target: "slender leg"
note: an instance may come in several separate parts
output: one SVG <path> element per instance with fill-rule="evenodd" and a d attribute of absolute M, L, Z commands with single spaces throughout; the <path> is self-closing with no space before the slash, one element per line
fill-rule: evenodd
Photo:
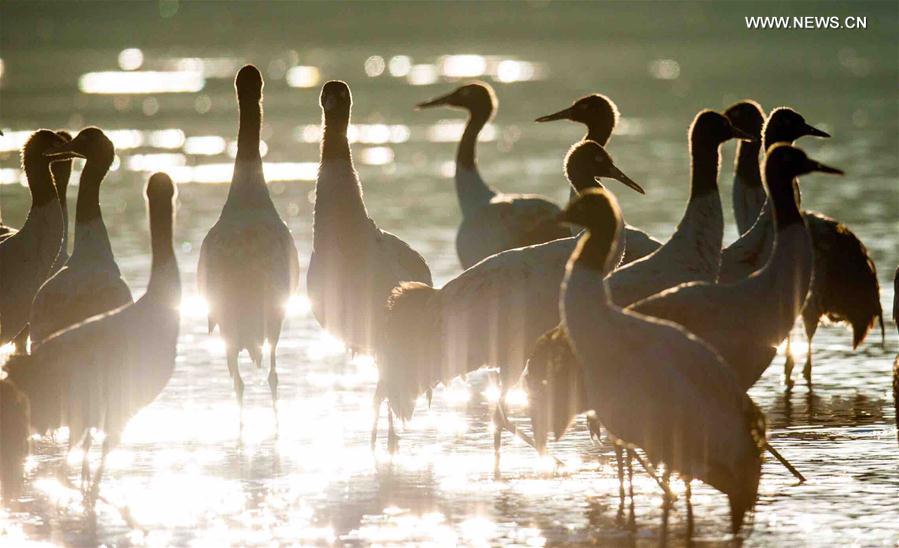
<path fill-rule="evenodd" d="M 791 378 L 792 371 L 795 364 L 791 349 L 791 339 L 790 335 L 787 335 L 785 352 L 786 356 L 784 367 L 784 381 L 787 388 L 791 389 L 794 383 Z"/>
<path fill-rule="evenodd" d="M 515 426 L 508 418 L 508 413 L 503 398 L 500 399 L 494 411 L 493 420 L 497 430 L 494 434 L 494 448 L 497 453 L 500 447 L 497 441 L 497 437 L 501 435 L 501 430 L 506 430 L 520 439 L 525 443 L 542 455 L 545 451 L 541 452 L 533 438 Z M 558 458 L 551 455 L 554 461 L 556 467 L 563 467 L 564 463 Z"/>
<path fill-rule="evenodd" d="M 671 498 L 665 493 L 663 496 L 663 516 L 660 543 L 662 546 L 667 545 L 667 537 L 669 517 L 670 511 L 672 504 Z M 666 465 L 663 480 L 666 485 L 670 485 L 670 469 Z"/>
<path fill-rule="evenodd" d="M 765 449 L 770 453 L 783 465 L 801 482 L 799 483 L 804 483 L 806 479 L 798 470 L 769 443 L 766 442 Z"/>
<path fill-rule="evenodd" d="M 626 462 L 628 477 L 630 504 L 628 525 L 631 530 L 636 530 L 635 509 L 634 495 L 633 474 L 632 460 L 633 452 L 631 449 L 626 449 Z"/>
<path fill-rule="evenodd" d="M 687 513 L 687 542 L 691 544 L 694 530 L 694 518 L 691 497 L 692 493 L 691 488 L 691 480 L 685 478 L 685 494 Z"/>
<path fill-rule="evenodd" d="M 601 439 L 601 430 L 602 432 L 601 423 L 595 415 L 590 414 L 587 418 L 587 423 L 590 436 L 593 441 L 598 444 Z"/>
<path fill-rule="evenodd" d="M 623 520 L 625 501 L 624 476 L 623 449 L 617 442 L 614 447 L 616 460 L 619 485 L 619 507 L 617 519 L 620 524 Z"/>
<path fill-rule="evenodd" d="M 494 446 L 494 454 L 495 458 L 494 463 L 494 467 L 495 471 L 499 471 L 502 436 L 502 432 L 506 427 L 506 418 L 503 413 L 502 408 L 502 396 L 501 396 L 495 407 L 493 416 L 494 430 L 493 436 Z"/>
<path fill-rule="evenodd" d="M 803 375 L 808 385 L 811 386 L 812 355 L 812 341 L 814 334 L 808 336 L 807 343 L 807 354 L 803 370 Z"/>
<path fill-rule="evenodd" d="M 101 460 L 91 485 L 90 498 L 90 504 L 92 508 L 94 506 L 99 495 L 99 487 L 103 477 L 107 460 L 107 458 L 113 444 L 113 435 L 107 435 L 102 445 L 102 449 Z"/>
<path fill-rule="evenodd" d="M 244 381 L 242 381 L 238 367 L 238 351 L 228 347 L 227 354 L 227 360 L 229 372 L 233 382 L 234 391 L 239 405 L 240 421 L 240 434 L 242 438 L 243 427 L 244 425 L 243 409 Z"/>
<path fill-rule="evenodd" d="M 279 430 L 278 396 L 278 389 L 279 381 L 276 366 L 276 342 L 271 344 L 270 351 L 270 369 L 268 375 L 268 382 L 270 389 L 272 400 L 272 404 L 276 427 L 276 436 Z"/>
<path fill-rule="evenodd" d="M 676 496 L 671 492 L 670 488 L 658 474 L 652 464 L 642 457 L 638 451 L 633 450 L 632 455 L 638 462 L 641 466 L 655 481 L 666 495 L 673 500 L 676 500 Z"/>
<path fill-rule="evenodd" d="M 395 431 L 393 414 L 388 406 L 387 412 L 388 420 L 388 449 L 391 454 L 396 453 L 398 449 L 399 438 Z"/>
<path fill-rule="evenodd" d="M 379 380 L 379 382 L 374 393 L 373 400 L 374 417 L 370 441 L 372 450 L 374 450 L 376 446 L 377 433 L 380 411 L 381 405 L 384 399 L 382 392 L 383 392 L 382 385 Z"/>
<path fill-rule="evenodd" d="M 92 443 L 92 437 L 90 427 L 85 432 L 82 443 L 82 449 L 83 453 L 82 457 L 81 480 L 81 486 L 82 492 L 86 492 L 87 487 L 90 485 L 91 478 L 90 477 L 89 453 Z"/>

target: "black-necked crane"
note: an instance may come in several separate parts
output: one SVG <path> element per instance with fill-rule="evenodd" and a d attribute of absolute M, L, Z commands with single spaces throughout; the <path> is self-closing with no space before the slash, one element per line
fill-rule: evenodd
<path fill-rule="evenodd" d="M 808 345 L 803 374 L 807 382 L 811 382 L 812 354 L 812 340 L 822 318 L 839 323 L 849 323 L 853 332 L 853 349 L 863 342 L 871 328 L 879 321 L 883 335 L 883 313 L 880 303 L 876 267 L 865 246 L 849 227 L 819 212 L 803 210 L 802 214 L 811 235 L 814 249 L 814 273 L 810 294 L 802 315 Z M 765 205 L 754 225 L 735 242 L 722 252 L 721 282 L 734 282 L 744 278 L 764 265 L 771 252 L 773 233 L 770 207 Z M 763 142 L 766 147 L 778 142 L 790 143 L 803 136 L 830 137 L 827 133 L 808 124 L 802 116 L 790 108 L 780 107 L 770 114 L 763 130 Z M 789 388 L 793 385 L 791 375 L 794 364 L 788 336 L 784 369 L 785 383 Z"/>
<path fill-rule="evenodd" d="M 584 370 L 586 402 L 620 445 L 643 449 L 653 463 L 665 463 L 667 476 L 676 472 L 687 482 L 697 478 L 729 496 L 732 534 L 739 534 L 745 513 L 753 508 L 757 497 L 766 434 L 764 416 L 740 387 L 730 369 L 710 346 L 677 325 L 620 309 L 612 300 L 605 276 L 614 265 L 612 259 L 621 221 L 616 199 L 605 191 L 596 189 L 584 193 L 562 213 L 563 221 L 587 228 L 567 266 L 560 305 L 565 331 Z"/>
<path fill-rule="evenodd" d="M 464 109 L 469 113 L 469 119 L 458 146 L 456 158 L 455 184 L 462 215 L 462 220 L 456 236 L 456 247 L 461 266 L 465 269 L 488 257 L 505 250 L 542 243 L 569 236 L 570 232 L 554 223 L 553 219 L 560 211 L 558 206 L 544 197 L 533 194 L 512 194 L 500 192 L 486 183 L 479 172 L 476 156 L 477 136 L 495 113 L 497 102 L 493 89 L 487 83 L 477 82 L 462 86 L 447 94 L 418 104 L 419 109 L 446 106 Z"/>
<path fill-rule="evenodd" d="M 513 429 L 504 418 L 503 403 L 506 391 L 516 383 L 537 336 L 559 322 L 558 303 L 559 289 L 566 263 L 576 244 L 577 238 L 570 236 L 546 243 L 504 251 L 488 258 L 465 271 L 438 289 L 422 283 L 401 285 L 392 295 L 385 352 L 379 364 L 390 408 L 402 421 L 411 418 L 417 398 L 437 385 L 485 366 L 499 367 L 501 393 L 494 420 L 496 425 L 495 447 L 498 454 L 501 428 Z M 638 191 L 640 187 L 620 171 L 600 144 L 584 141 L 573 146 L 566 158 L 566 174 L 574 187 L 583 188 L 599 186 L 598 178 L 612 178 Z"/>
<path fill-rule="evenodd" d="M 135 302 L 104 314 L 97 315 L 34 344 L 30 354 L 13 354 L 3 367 L 6 377 L 3 389 L 7 394 L 21 394 L 9 418 L 27 417 L 31 430 L 43 434 L 62 427 L 69 428 L 69 450 L 81 442 L 85 453 L 81 477 L 89 484 L 92 498 L 96 498 L 108 454 L 120 441 L 121 435 L 131 417 L 155 400 L 168 383 L 174 370 L 180 319 L 179 307 L 181 296 L 180 276 L 172 242 L 175 187 L 167 174 L 155 173 L 146 186 L 149 215 L 152 256 L 150 280 L 145 294 Z M 104 432 L 101 461 L 92 481 L 87 464 L 87 453 L 92 443 L 92 428 Z M 13 400 L 4 401 L 4 421 L 7 416 L 7 407 Z M 18 421 L 18 432 L 23 429 Z"/>
<path fill-rule="evenodd" d="M 262 76 L 254 66 L 248 65 L 240 69 L 235 79 L 239 111 L 238 143 L 233 175 L 227 198 L 219 218 L 203 240 L 197 272 L 199 292 L 208 302 L 208 325 L 210 334 L 218 326 L 225 343 L 227 364 L 241 412 L 240 426 L 242 432 L 244 383 L 238 369 L 238 355 L 245 349 L 258 368 L 262 366 L 264 343 L 269 345 L 269 366 L 268 379 L 276 423 L 278 382 L 276 355 L 288 299 L 297 289 L 299 273 L 298 255 L 289 229 L 274 206 L 265 179 L 260 151 L 260 135 L 262 120 Z"/>
<path fill-rule="evenodd" d="M 606 148 L 619 119 L 619 112 L 616 104 L 607 96 L 600 94 L 591 94 L 577 100 L 569 107 L 552 114 L 539 117 L 534 121 L 541 123 L 559 120 L 567 120 L 583 124 L 587 127 L 587 132 L 583 139 L 594 141 Z M 626 233 L 624 237 L 625 247 L 624 256 L 622 260 L 624 265 L 648 255 L 660 247 L 662 243 L 641 230 L 626 224 Z M 576 189 L 572 188 L 570 192 L 570 201 L 577 196 Z"/>
<path fill-rule="evenodd" d="M 115 259 L 100 207 L 100 187 L 115 158 L 115 146 L 98 127 L 83 128 L 73 140 L 48 151 L 49 156 L 74 156 L 87 159 L 79 182 L 75 216 L 73 253 L 64 263 L 63 267 L 46 281 L 35 296 L 30 317 L 30 335 L 32 342 L 39 341 L 54 333 L 88 318 L 133 302 L 131 291 L 123 279 Z"/>
<path fill-rule="evenodd" d="M 313 251 L 307 276 L 307 289 L 313 314 L 321 327 L 341 340 L 351 351 L 373 354 L 381 367 L 381 344 L 388 299 L 393 288 L 404 282 L 432 283 L 430 270 L 424 259 L 402 239 L 379 228 L 366 209 L 360 181 L 354 166 L 347 133 L 351 116 L 352 98 L 348 85 L 341 81 L 329 81 L 321 89 L 320 102 L 323 114 L 323 132 L 321 144 L 321 158 L 316 186 L 313 226 Z M 372 445 L 375 441 L 379 408 L 385 396 L 383 382 L 379 382 L 374 398 L 375 422 L 372 434 Z"/>
<path fill-rule="evenodd" d="M 26 221 L 17 233 L 0 242 L 0 345 L 7 343 L 20 335 L 27 326 L 34 297 L 41 285 L 48 276 L 61 248 L 63 236 L 63 218 L 59 197 L 52 178 L 50 166 L 52 160 L 44 153 L 65 142 L 64 138 L 52 131 L 43 129 L 32 134 L 22 149 L 22 161 L 32 199 L 31 207 Z M 22 345 L 16 344 L 21 351 Z"/>

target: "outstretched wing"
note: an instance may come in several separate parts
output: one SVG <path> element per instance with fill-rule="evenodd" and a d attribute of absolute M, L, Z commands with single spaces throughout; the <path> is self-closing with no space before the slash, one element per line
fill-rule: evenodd
<path fill-rule="evenodd" d="M 566 264 L 576 244 L 576 238 L 569 237 L 538 245 L 505 251 L 482 261 L 446 284 L 440 291 L 440 310 L 444 352 L 443 361 L 444 377 L 451 378 L 485 365 L 500 366 L 504 382 L 516 382 L 537 339 L 546 331 L 559 323 L 559 295 Z"/>

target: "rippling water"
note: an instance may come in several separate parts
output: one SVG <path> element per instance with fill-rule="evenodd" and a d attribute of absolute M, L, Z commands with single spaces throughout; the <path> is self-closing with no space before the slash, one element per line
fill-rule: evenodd
<path fill-rule="evenodd" d="M 629 221 L 664 240 L 682 213 L 687 191 L 686 127 L 699 108 L 722 108 L 747 95 L 769 108 L 787 103 L 835 136 L 832 140 L 800 142 L 814 157 L 847 170 L 846 178 L 806 177 L 803 204 L 844 221 L 866 242 L 879 268 L 884 308 L 892 307 L 892 271 L 899 260 L 896 75 L 895 9 L 856 3 L 851 14 L 869 16 L 867 32 L 750 33 L 743 28 L 742 16 L 759 14 L 745 5 L 527 5 L 511 16 L 497 3 L 458 9 L 435 5 L 282 5 L 257 12 L 236 4 L 183 5 L 167 1 L 123 6 L 12 6 L 0 36 L 0 127 L 0 203 L 5 223 L 21 225 L 27 202 L 15 151 L 33 128 L 98 125 L 110 131 L 120 155 L 101 192 L 104 214 L 124 276 L 138 296 L 146 285 L 149 267 L 147 227 L 141 190 L 149 171 L 166 170 L 180 183 L 176 241 L 185 289 L 177 371 L 161 397 L 132 421 L 110 464 L 95 518 L 86 517 L 79 494 L 57 478 L 65 464 L 65 434 L 37 443 L 24 495 L 0 510 L 0 544 L 20 545 L 25 539 L 57 543 L 168 544 L 383 543 L 434 544 L 657 543 L 662 497 L 650 478 L 636 475 L 636 533 L 618 523 L 617 479 L 611 447 L 590 443 L 583 422 L 552 451 L 566 464 L 558 473 L 521 443 L 505 438 L 501 479 L 494 478 L 489 418 L 491 386 L 482 373 L 437 391 L 430 410 L 423 401 L 413 421 L 402 429 L 401 453 L 393 457 L 367 446 L 377 368 L 365 357 L 352 358 L 318 328 L 303 297 L 295 299 L 280 347 L 281 431 L 276 439 L 265 376 L 242 357 L 242 373 L 248 381 L 245 434 L 239 443 L 237 411 L 220 341 L 207 335 L 203 304 L 194 291 L 198 246 L 225 201 L 236 136 L 236 108 L 231 80 L 240 63 L 255 62 L 265 75 L 265 168 L 275 202 L 295 236 L 303 265 L 308 263 L 319 117 L 318 88 L 325 79 L 344 78 L 354 90 L 354 152 L 370 213 L 383 227 L 400 235 L 427 258 L 439 284 L 459 273 L 452 242 L 459 215 L 450 176 L 462 115 L 452 111 L 413 112 L 412 105 L 469 78 L 484 78 L 496 86 L 501 108 L 478 149 L 484 177 L 503 191 L 538 191 L 561 202 L 567 194 L 561 171 L 562 154 L 583 132 L 570 124 L 531 124 L 533 117 L 558 110 L 589 91 L 605 92 L 617 102 L 624 118 L 609 147 L 619 166 L 648 190 L 645 198 L 613 185 Z M 897 348 L 895 327 L 889 321 L 885 347 L 876 333 L 855 353 L 845 329 L 825 326 L 817 334 L 813 391 L 800 384 L 788 395 L 781 382 L 781 355 L 751 393 L 769 415 L 771 440 L 810 480 L 799 486 L 777 463 L 766 463 L 749 544 L 892 544 L 899 540 L 899 461 L 889 373 Z M 716 543 L 728 540 L 727 500 L 709 488 L 695 487 L 696 538 Z M 678 500 L 668 529 L 673 541 L 686 539 L 685 508 Z M 728 209 L 732 148 L 725 149 L 721 192 Z M 843 7 L 804 4 L 811 13 L 842 13 Z M 68 477 L 77 481 L 79 454 L 69 456 Z M 804 340 L 797 329 L 794 351 L 803 360 Z M 518 422 L 527 428 L 522 405 L 512 408 Z"/>

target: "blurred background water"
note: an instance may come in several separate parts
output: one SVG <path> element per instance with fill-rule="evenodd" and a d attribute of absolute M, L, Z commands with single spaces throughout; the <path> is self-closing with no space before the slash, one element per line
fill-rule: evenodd
<path fill-rule="evenodd" d="M 247 427 L 242 445 L 237 440 L 237 412 L 220 340 L 207 334 L 202 302 L 196 297 L 195 272 L 199 245 L 224 203 L 235 148 L 236 104 L 232 83 L 237 67 L 254 62 L 265 76 L 264 160 L 273 198 L 296 240 L 304 272 L 311 247 L 312 203 L 320 124 L 319 87 L 326 79 L 345 79 L 354 90 L 353 149 L 371 216 L 424 254 L 440 284 L 460 272 L 452 243 L 460 215 L 451 180 L 455 145 L 464 124 L 463 112 L 414 112 L 412 105 L 471 79 L 484 79 L 496 87 L 500 111 L 482 135 L 479 157 L 484 178 L 503 191 L 538 192 L 562 202 L 567 195 L 561 157 L 584 130 L 569 123 L 533 124 L 534 117 L 561 109 L 588 92 L 604 92 L 618 104 L 623 118 L 608 148 L 620 167 L 648 190 L 642 197 L 612 183 L 628 221 L 664 241 L 683 212 L 688 180 L 686 129 L 699 108 L 722 109 L 744 96 L 758 99 L 766 109 L 789 104 L 835 137 L 799 142 L 813 157 L 846 170 L 846 178 L 806 177 L 802 203 L 845 222 L 864 240 L 877 264 L 885 313 L 891 313 L 893 270 L 899 260 L 899 114 L 897 110 L 897 12 L 896 3 L 559 3 L 246 3 L 163 0 L 158 2 L 92 3 L 1 2 L 0 8 L 0 172 L 0 205 L 5 223 L 21 226 L 29 204 L 17 150 L 35 128 L 103 127 L 117 145 L 118 158 L 101 191 L 103 211 L 120 267 L 137 296 L 143 292 L 149 271 L 148 234 L 141 189 L 151 171 L 168 171 L 179 184 L 176 244 L 185 290 L 177 373 L 159 399 L 133 420 L 112 460 L 95 519 L 84 514 L 79 495 L 55 477 L 65 462 L 65 437 L 37 443 L 24 496 L 0 508 L 0 544 L 19 545 L 27 540 L 72 544 L 480 544 L 657 543 L 662 497 L 652 481 L 638 473 L 635 534 L 617 524 L 617 480 L 610 446 L 593 447 L 582 423 L 552 450 L 567 464 L 558 474 L 520 443 L 506 439 L 501 479 L 494 479 L 489 418 L 490 384 L 482 374 L 437 391 L 430 410 L 423 401 L 414 420 L 402 430 L 401 452 L 395 458 L 367 446 L 376 369 L 369 358 L 351 356 L 318 328 L 302 295 L 291 302 L 291 317 L 280 345 L 281 433 L 275 440 L 265 376 L 241 358 L 247 389 Z M 847 330 L 825 326 L 817 334 L 813 391 L 800 384 L 788 395 L 781 382 L 782 355 L 750 393 L 769 415 L 771 439 L 811 481 L 798 487 L 780 466 L 767 462 L 749 544 L 830 544 L 895 545 L 899 536 L 899 462 L 889 370 L 897 350 L 895 325 L 888 321 L 885 347 L 876 333 L 854 353 Z M 744 15 L 847 15 L 867 17 L 867 30 L 746 30 Z M 709 488 L 694 488 L 696 538 L 715 543 L 728 539 L 726 499 Z M 721 191 L 729 224 L 732 144 L 724 148 Z M 678 502 L 668 531 L 675 542 L 685 541 L 685 509 Z M 797 362 L 804 357 L 804 338 L 796 337 Z"/>

